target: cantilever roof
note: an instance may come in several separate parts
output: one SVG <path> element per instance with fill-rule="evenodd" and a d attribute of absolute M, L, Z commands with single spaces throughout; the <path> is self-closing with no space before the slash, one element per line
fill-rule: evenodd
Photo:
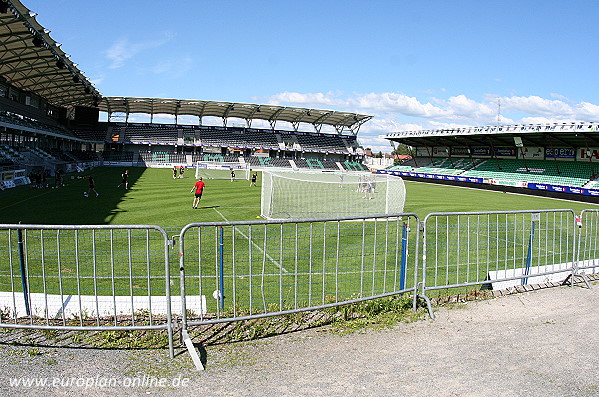
<path fill-rule="evenodd" d="M 439 146 L 456 147 L 487 146 L 491 144 L 498 146 L 515 146 L 514 138 L 520 138 L 525 146 L 550 147 L 558 148 L 569 147 L 599 147 L 599 124 L 591 122 L 565 122 L 563 123 L 529 124 L 469 127 L 452 129 L 423 130 L 415 131 L 404 131 L 387 134 L 385 139 L 415 147 L 427 147 Z"/>
<path fill-rule="evenodd" d="M 60 44 L 55 42 L 49 35 L 50 31 L 43 28 L 35 19 L 35 14 L 28 9 L 18 0 L 1 0 L 0 5 L 0 76 L 4 77 L 8 83 L 22 90 L 35 93 L 43 97 L 52 105 L 65 107 L 74 105 L 93 106 L 101 96 L 100 94 L 71 60 L 69 55 L 60 49 Z"/>
<path fill-rule="evenodd" d="M 136 113 L 149 114 L 190 115 L 199 117 L 210 116 L 226 119 L 231 118 L 245 119 L 249 125 L 251 120 L 259 119 L 269 121 L 273 127 L 277 120 L 291 123 L 295 128 L 300 123 L 313 124 L 318 131 L 321 125 L 333 125 L 340 133 L 344 128 L 348 128 L 356 134 L 359 126 L 374 116 L 346 112 L 303 108 L 241 103 L 194 100 L 118 97 L 103 97 L 99 105 L 100 110 L 109 113 Z"/>

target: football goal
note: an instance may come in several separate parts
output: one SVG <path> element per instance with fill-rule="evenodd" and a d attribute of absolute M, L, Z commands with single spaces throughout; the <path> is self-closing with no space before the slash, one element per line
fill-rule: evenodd
<path fill-rule="evenodd" d="M 275 171 L 262 171 L 261 216 L 267 219 L 302 219 L 332 217 L 377 215 L 399 213 L 403 212 L 406 194 L 403 180 L 398 177 L 384 174 L 320 172 Z"/>
<path fill-rule="evenodd" d="M 195 165 L 195 176 L 197 180 L 201 177 L 208 179 L 231 179 L 231 171 L 234 171 L 236 179 L 250 180 L 250 173 L 249 164 L 236 162 L 206 162 L 198 161 Z"/>

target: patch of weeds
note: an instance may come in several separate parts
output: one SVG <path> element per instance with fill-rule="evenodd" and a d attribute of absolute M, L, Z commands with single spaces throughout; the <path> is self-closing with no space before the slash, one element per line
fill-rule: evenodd
<path fill-rule="evenodd" d="M 39 348 L 35 347 L 27 350 L 27 355 L 29 355 L 31 357 L 38 356 L 43 354 L 40 350 Z"/>
<path fill-rule="evenodd" d="M 389 328 L 400 323 L 406 323 L 415 321 L 422 318 L 424 311 L 421 310 L 417 311 L 412 310 L 413 301 L 412 297 L 406 296 L 394 297 L 389 297 L 366 301 L 345 306 L 339 308 L 340 316 L 337 316 L 333 326 L 335 332 L 342 333 L 350 333 L 360 331 L 366 329 L 380 329 Z"/>
<path fill-rule="evenodd" d="M 83 339 L 83 336 L 79 333 L 73 333 L 70 338 L 71 342 L 71 343 L 78 344 L 82 343 Z"/>
<path fill-rule="evenodd" d="M 6 321 L 12 318 L 13 311 L 8 307 L 2 307 L 4 308 L 0 308 L 0 318 L 3 320 L 1 321 Z"/>
<path fill-rule="evenodd" d="M 449 310 L 461 310 L 466 309 L 469 307 L 464 303 L 466 302 L 452 302 L 450 303 L 446 303 L 444 306 Z"/>
<path fill-rule="evenodd" d="M 53 365 L 57 364 L 57 360 L 53 358 L 49 358 L 45 360 L 45 364 L 49 365 Z"/>
<path fill-rule="evenodd" d="M 27 354 L 26 350 L 22 349 L 15 349 L 14 351 L 13 349 L 12 355 L 18 357 L 25 357 Z"/>
<path fill-rule="evenodd" d="M 589 393 L 589 395 L 599 395 L 599 385 L 592 385 L 587 387 L 581 388 L 578 390 Z"/>
<path fill-rule="evenodd" d="M 42 334 L 45 338 L 51 340 L 49 339 L 56 340 L 58 337 L 58 331 L 54 329 L 45 329 L 41 331 Z"/>
<path fill-rule="evenodd" d="M 93 334 L 86 338 L 86 342 L 93 347 L 108 348 L 127 348 L 150 349 L 163 348 L 168 346 L 168 337 L 165 332 L 140 330 L 125 330 L 121 331 L 101 331 Z"/>
<path fill-rule="evenodd" d="M 324 328 L 332 325 L 333 332 L 355 332 L 367 328 L 381 329 L 391 327 L 399 323 L 413 322 L 422 318 L 425 312 L 424 310 L 413 311 L 413 298 L 409 296 L 394 296 L 340 306 L 334 306 L 319 310 L 295 313 L 290 313 L 278 316 L 236 322 L 208 325 L 196 327 L 190 330 L 190 335 L 193 340 L 207 345 L 215 345 L 233 342 L 253 341 L 268 337 L 311 328 L 319 328 L 323 331 L 330 331 L 330 328 Z M 325 303 L 335 303 L 334 297 L 330 297 Z M 268 308 L 272 311 L 279 310 L 278 306 Z M 283 310 L 290 310 L 292 307 L 283 307 Z"/>

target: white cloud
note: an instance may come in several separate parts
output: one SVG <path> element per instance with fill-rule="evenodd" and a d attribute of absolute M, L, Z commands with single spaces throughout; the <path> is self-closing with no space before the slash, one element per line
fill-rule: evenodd
<path fill-rule="evenodd" d="M 170 77 L 180 77 L 183 75 L 193 67 L 193 59 L 189 57 L 183 57 L 175 60 L 169 59 L 161 60 L 154 65 L 153 72 L 156 74 L 166 74 Z"/>
<path fill-rule="evenodd" d="M 172 40 L 173 36 L 170 32 L 163 32 L 161 37 L 151 40 L 132 42 L 126 38 L 119 39 L 109 48 L 104 53 L 110 62 L 109 69 L 115 69 L 120 68 L 125 65 L 125 62 L 145 50 L 162 46 Z"/>
<path fill-rule="evenodd" d="M 501 97 L 487 93 L 480 102 L 463 94 L 445 98 L 434 98 L 425 102 L 417 98 L 400 93 L 389 92 L 346 95 L 340 92 L 309 93 L 285 92 L 270 97 L 269 104 L 322 108 L 370 114 L 375 117 L 361 127 L 359 137 L 364 146 L 372 147 L 376 151 L 390 151 L 390 146 L 385 144 L 383 136 L 391 132 L 424 129 L 441 129 L 496 124 L 499 116 L 499 124 L 534 123 L 546 123 L 570 121 L 599 121 L 599 106 L 588 102 L 572 103 L 564 96 L 557 94 L 551 94 L 549 99 L 534 95 L 528 96 L 509 96 Z"/>
<path fill-rule="evenodd" d="M 102 84 L 104 80 L 104 76 L 97 76 L 93 78 L 90 78 L 90 82 L 96 87 Z"/>
<path fill-rule="evenodd" d="M 344 101 L 338 98 L 339 93 L 336 94 L 332 92 L 322 93 L 306 93 L 284 92 L 272 96 L 268 99 L 267 104 L 276 105 L 286 104 L 285 103 L 300 107 L 339 107 L 348 106 L 347 101 Z"/>
<path fill-rule="evenodd" d="M 577 118 L 586 121 L 599 121 L 599 106 L 591 103 L 586 102 L 582 102 L 574 106 L 576 110 L 575 113 Z"/>
<path fill-rule="evenodd" d="M 368 93 L 370 94 L 358 95 L 348 101 L 353 107 L 371 112 L 395 112 L 414 117 L 435 118 L 447 116 L 447 111 L 430 103 L 422 103 L 417 98 L 408 96 L 403 94 L 393 93 Z"/>
<path fill-rule="evenodd" d="M 551 93 L 550 96 L 554 98 L 556 98 L 562 100 L 566 102 L 569 102 L 569 100 L 566 96 L 559 94 L 555 93 Z"/>
<path fill-rule="evenodd" d="M 501 103 L 502 109 L 509 113 L 510 111 L 514 111 L 526 113 L 533 115 L 546 116 L 565 116 L 573 113 L 572 107 L 568 104 L 560 100 L 553 100 L 542 98 L 538 96 L 518 97 L 513 96 L 501 98 Z"/>
<path fill-rule="evenodd" d="M 561 120 L 554 119 L 543 117 L 524 117 L 519 121 L 523 124 L 542 124 L 560 122 Z"/>

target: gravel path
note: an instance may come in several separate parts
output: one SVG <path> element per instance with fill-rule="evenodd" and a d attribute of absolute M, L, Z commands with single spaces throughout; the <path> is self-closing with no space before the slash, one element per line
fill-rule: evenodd
<path fill-rule="evenodd" d="M 78 396 L 83 395 L 241 396 L 397 396 L 408 395 L 443 396 L 599 396 L 599 327 L 598 323 L 599 283 L 590 290 L 580 286 L 549 288 L 487 300 L 443 307 L 437 311 L 437 319 L 399 325 L 387 330 L 338 335 L 323 329 L 316 329 L 249 342 L 208 347 L 206 372 L 195 372 L 187 353 L 180 351 L 174 361 L 162 350 L 130 351 L 28 347 L 0 345 L 2 372 L 0 376 L 0 392 L 1 396 L 44 395 Z M 11 386 L 10 382 L 20 378 L 42 381 L 47 378 L 46 386 Z"/>

